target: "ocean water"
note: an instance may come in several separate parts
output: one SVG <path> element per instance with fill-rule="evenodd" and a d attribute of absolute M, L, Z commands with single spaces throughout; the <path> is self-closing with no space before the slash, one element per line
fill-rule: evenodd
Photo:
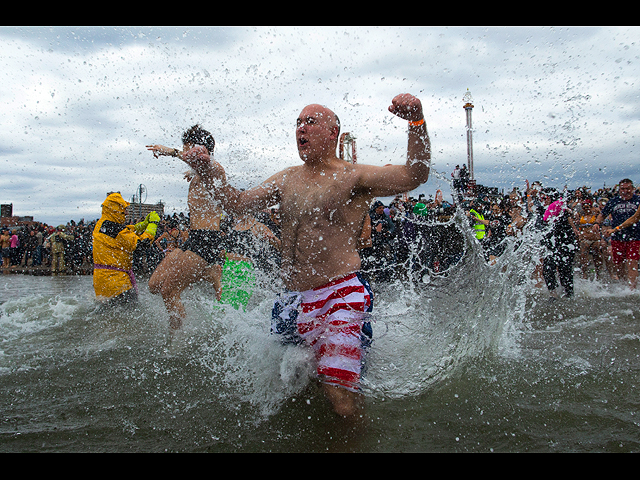
<path fill-rule="evenodd" d="M 146 279 L 139 279 L 140 303 L 134 310 L 96 311 L 91 276 L 45 277 L 7 274 L 0 276 L 0 451 L 14 452 L 640 452 L 640 294 L 621 284 L 581 280 L 577 274 L 575 298 L 550 301 L 546 287 L 538 288 L 530 276 L 539 257 L 535 237 L 526 235 L 517 249 L 511 244 L 496 265 L 487 265 L 471 235 L 465 235 L 465 257 L 443 275 L 430 274 L 415 280 L 373 285 L 376 297 L 373 318 L 374 340 L 363 385 L 365 404 L 362 416 L 351 422 L 334 415 L 313 376 L 312 358 L 304 348 L 281 345 L 269 335 L 270 310 L 279 283 L 264 277 L 244 313 L 216 305 L 209 285 L 196 285 L 183 295 L 189 318 L 180 334 L 171 340 L 162 299 L 147 292 Z"/>

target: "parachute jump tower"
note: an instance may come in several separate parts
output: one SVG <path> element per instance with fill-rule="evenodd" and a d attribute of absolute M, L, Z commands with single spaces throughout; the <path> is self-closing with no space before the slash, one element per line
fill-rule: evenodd
<path fill-rule="evenodd" d="M 348 132 L 346 132 L 341 135 L 339 143 L 339 154 L 340 158 L 347 161 L 347 162 L 355 164 L 357 160 L 356 147 L 356 137 Z"/>
<path fill-rule="evenodd" d="M 474 108 L 473 101 L 471 94 L 467 88 L 467 91 L 463 97 L 464 106 L 463 107 L 466 113 L 466 120 L 467 142 L 467 158 L 469 175 L 469 179 L 473 182 L 475 179 L 474 175 L 473 160 L 472 131 L 472 109 Z"/>

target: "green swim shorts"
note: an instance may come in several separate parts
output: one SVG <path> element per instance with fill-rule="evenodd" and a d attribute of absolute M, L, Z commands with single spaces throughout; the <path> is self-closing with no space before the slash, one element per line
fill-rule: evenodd
<path fill-rule="evenodd" d="M 231 260 L 227 258 L 223 266 L 221 281 L 222 287 L 221 298 L 220 303 L 230 305 L 237 310 L 241 309 L 246 310 L 247 304 L 253 293 L 256 282 L 256 278 L 253 265 L 246 261 L 239 261 Z"/>

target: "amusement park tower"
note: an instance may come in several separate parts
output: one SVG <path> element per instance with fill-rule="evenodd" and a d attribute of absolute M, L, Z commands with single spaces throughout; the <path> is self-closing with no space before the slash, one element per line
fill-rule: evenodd
<path fill-rule="evenodd" d="M 356 138 L 352 133 L 346 132 L 341 135 L 339 145 L 339 154 L 340 158 L 354 164 L 357 162 L 356 145 Z"/>
<path fill-rule="evenodd" d="M 467 159 L 469 174 L 469 178 L 471 181 L 475 180 L 474 176 L 473 159 L 472 132 L 472 110 L 474 106 L 472 103 L 473 101 L 472 97 L 468 89 L 463 97 L 464 107 L 466 114 L 467 144 Z"/>

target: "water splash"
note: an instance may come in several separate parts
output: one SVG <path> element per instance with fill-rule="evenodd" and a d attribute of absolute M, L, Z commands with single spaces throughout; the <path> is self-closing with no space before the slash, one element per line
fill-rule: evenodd
<path fill-rule="evenodd" d="M 460 262 L 448 269 L 445 274 L 433 274 L 424 278 L 428 283 L 397 281 L 379 294 L 376 306 L 374 332 L 384 326 L 385 335 L 374 343 L 366 383 L 367 393 L 376 397 L 399 397 L 419 394 L 446 380 L 475 359 L 488 353 L 517 348 L 517 340 L 524 318 L 526 300 L 530 285 L 529 279 L 537 259 L 531 247 L 538 243 L 536 236 L 530 234 L 521 238 L 519 246 L 510 238 L 505 252 L 493 266 L 485 261 L 482 249 L 462 213 L 458 212 L 451 221 L 463 234 L 465 242 L 464 255 Z"/>
<path fill-rule="evenodd" d="M 182 295 L 188 314 L 181 336 L 168 348 L 166 343 L 167 315 L 161 299 L 147 292 L 144 280 L 140 282 L 140 306 L 132 312 L 99 313 L 94 311 L 89 280 L 84 280 L 88 294 L 34 296 L 5 302 L 1 307 L 0 342 L 16 354 L 5 354 L 3 362 L 16 359 L 33 345 L 33 352 L 47 343 L 52 355 L 67 356 L 67 362 L 81 358 L 94 360 L 106 357 L 119 358 L 121 363 L 113 368 L 120 384 L 136 383 L 136 387 L 151 394 L 150 401 L 159 402 L 162 410 L 171 414 L 192 404 L 211 403 L 249 410 L 245 417 L 261 422 L 277 413 L 290 398 L 300 395 L 314 385 L 314 360 L 310 351 L 302 347 L 283 346 L 269 332 L 272 301 L 282 284 L 273 275 L 261 274 L 246 312 L 217 304 L 210 285 L 197 284 Z M 419 395 L 454 377 L 479 358 L 491 353 L 517 352 L 519 334 L 525 327 L 525 313 L 531 290 L 530 275 L 539 257 L 535 250 L 539 241 L 533 233 L 526 231 L 517 244 L 510 238 L 505 252 L 494 265 L 488 264 L 463 214 L 460 210 L 447 224 L 459 229 L 464 240 L 464 254 L 459 262 L 440 274 L 424 266 L 422 278 L 397 279 L 385 284 L 374 284 L 375 299 L 373 315 L 374 344 L 368 356 L 363 388 L 365 395 L 374 398 L 399 398 Z M 47 331 L 53 334 L 35 339 L 26 329 Z M 420 263 L 419 252 L 413 252 L 411 262 Z M 38 355 L 33 354 L 32 365 L 38 365 Z M 178 401 L 185 395 L 195 395 L 190 400 Z"/>

